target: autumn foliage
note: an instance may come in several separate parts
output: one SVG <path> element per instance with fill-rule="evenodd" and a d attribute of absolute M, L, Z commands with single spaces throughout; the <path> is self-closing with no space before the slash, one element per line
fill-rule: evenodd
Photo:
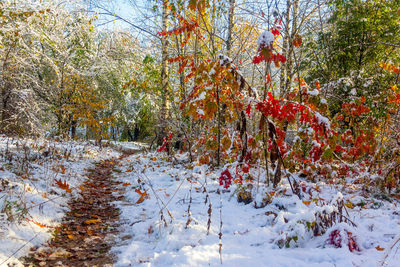
<path fill-rule="evenodd" d="M 302 173 L 313 179 L 317 177 L 332 182 L 352 174 L 357 175 L 364 171 L 375 171 L 383 178 L 383 165 L 377 160 L 383 156 L 382 137 L 392 114 L 400 102 L 399 90 L 395 84 L 386 94 L 381 94 L 381 100 L 388 103 L 384 113 L 376 113 L 369 100 L 365 96 L 355 97 L 350 101 L 343 103 L 339 113 L 331 114 L 326 99 L 321 95 L 325 85 L 316 80 L 311 86 L 300 76 L 294 79 L 296 86 L 280 99 L 274 91 L 274 83 L 268 70 L 272 63 L 275 68 L 280 68 L 287 60 L 274 44 L 281 35 L 282 21 L 277 19 L 272 27 L 259 42 L 252 64 L 267 66 L 264 88 L 253 88 L 239 70 L 232 59 L 223 55 L 204 59 L 196 63 L 196 57 L 188 55 L 168 59 L 171 64 L 179 63 L 179 73 L 185 73 L 185 82 L 192 82 L 193 86 L 186 98 L 181 101 L 180 108 L 183 114 L 192 118 L 194 122 L 205 120 L 202 131 L 193 142 L 199 164 L 212 164 L 230 166 L 222 171 L 219 180 L 221 186 L 228 188 L 234 183 L 253 182 L 250 169 L 264 163 L 267 173 L 267 181 L 273 181 L 275 187 L 279 182 L 284 171 Z M 192 34 L 201 40 L 206 37 L 199 27 L 200 23 L 193 15 L 186 19 L 175 13 L 181 26 L 167 32 L 161 32 L 159 36 L 184 35 L 188 38 Z M 398 73 L 398 67 L 388 63 L 382 63 L 380 67 L 394 74 Z M 297 33 L 291 40 L 295 48 L 301 47 L 303 40 Z M 192 9 L 200 13 L 205 12 L 206 7 L 193 5 Z M 258 125 L 256 129 L 247 126 L 255 121 Z M 360 163 L 359 168 L 352 164 L 356 161 Z M 165 144 L 158 150 L 165 151 Z M 187 45 L 187 39 L 181 45 Z M 387 187 L 387 182 L 380 185 Z M 271 166 L 270 175 L 268 170 Z"/>

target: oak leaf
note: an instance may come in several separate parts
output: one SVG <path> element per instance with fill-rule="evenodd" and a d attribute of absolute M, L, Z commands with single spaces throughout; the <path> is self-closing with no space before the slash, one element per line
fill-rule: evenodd
<path fill-rule="evenodd" d="M 147 192 L 145 191 L 141 192 L 140 189 L 135 189 L 135 192 L 139 194 L 140 196 L 141 197 L 137 200 L 136 204 L 138 204 L 142 203 L 145 199 L 149 198 L 149 196 Z"/>
<path fill-rule="evenodd" d="M 70 187 L 69 184 L 67 184 L 65 180 L 63 183 L 61 179 L 57 179 L 59 180 L 56 180 L 56 184 L 59 185 L 57 186 L 69 193 L 71 193 L 72 192 Z"/>

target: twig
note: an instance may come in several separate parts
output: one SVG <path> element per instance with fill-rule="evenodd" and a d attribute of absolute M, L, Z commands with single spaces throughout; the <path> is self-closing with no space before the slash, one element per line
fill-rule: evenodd
<path fill-rule="evenodd" d="M 336 214 L 344 218 L 348 221 L 355 227 L 357 227 L 357 223 L 356 225 L 354 222 L 344 215 L 337 212 L 335 212 Z"/>
<path fill-rule="evenodd" d="M 382 267 L 386 265 L 386 261 L 390 253 L 394 247 L 400 240 L 400 235 L 397 235 L 397 240 L 394 242 L 393 243 L 390 247 L 386 252 L 382 261 L 381 267 L 382 265 Z"/>
<path fill-rule="evenodd" d="M 152 184 L 150 179 L 143 173 L 142 175 L 135 169 L 132 170 L 139 176 L 144 176 L 146 178 L 147 182 L 147 183 L 152 191 L 155 197 L 156 197 L 157 203 L 160 209 L 160 213 L 162 213 L 163 209 L 166 209 L 168 213 L 168 215 L 172 218 L 170 219 L 174 219 L 174 218 L 172 214 L 169 210 L 166 205 L 163 201 L 158 195 L 154 189 L 153 185 Z M 160 201 L 163 206 L 162 208 L 160 204 L 160 203 Z"/>
<path fill-rule="evenodd" d="M 29 240 L 19 248 L 11 255 L 5 260 L 4 261 L 0 263 L 0 266 L 4 266 L 2 265 L 4 264 L 15 255 L 23 248 L 34 239 L 38 236 L 39 232 Z"/>
<path fill-rule="evenodd" d="M 220 219 L 219 234 L 219 248 L 220 262 L 222 266 L 222 236 L 222 224 L 223 226 L 222 217 L 222 195 L 221 197 L 222 192 L 219 192 L 220 202 L 220 206 L 219 210 L 220 212 Z"/>
<path fill-rule="evenodd" d="M 187 229 L 192 220 L 191 213 L 192 196 L 192 182 L 190 187 L 189 194 L 189 200 L 187 212 L 188 217 L 185 227 L 185 229 Z"/>

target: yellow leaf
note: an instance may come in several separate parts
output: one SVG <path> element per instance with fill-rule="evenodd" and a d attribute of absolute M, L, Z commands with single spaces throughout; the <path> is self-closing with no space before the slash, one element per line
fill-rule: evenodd
<path fill-rule="evenodd" d="M 345 206 L 351 209 L 355 208 L 354 207 L 354 204 L 352 202 L 348 201 L 347 203 L 344 203 Z"/>

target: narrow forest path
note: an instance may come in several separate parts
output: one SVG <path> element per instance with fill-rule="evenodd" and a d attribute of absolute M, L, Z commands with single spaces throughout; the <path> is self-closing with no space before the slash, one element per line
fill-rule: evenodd
<path fill-rule="evenodd" d="M 119 160 L 115 159 L 102 161 L 96 164 L 95 169 L 88 170 L 87 179 L 80 187 L 80 192 L 78 196 L 70 200 L 69 204 L 69 210 L 63 220 L 62 224 L 54 232 L 54 237 L 49 241 L 47 246 L 33 250 L 24 260 L 24 266 L 88 266 L 92 267 L 99 266 L 111 266 L 114 261 L 113 255 L 109 253 L 111 247 L 118 227 L 119 219 L 119 210 L 111 203 L 120 197 L 118 195 L 119 191 L 117 186 L 120 182 L 116 181 L 112 174 L 118 161 L 125 156 L 121 156 Z"/>

